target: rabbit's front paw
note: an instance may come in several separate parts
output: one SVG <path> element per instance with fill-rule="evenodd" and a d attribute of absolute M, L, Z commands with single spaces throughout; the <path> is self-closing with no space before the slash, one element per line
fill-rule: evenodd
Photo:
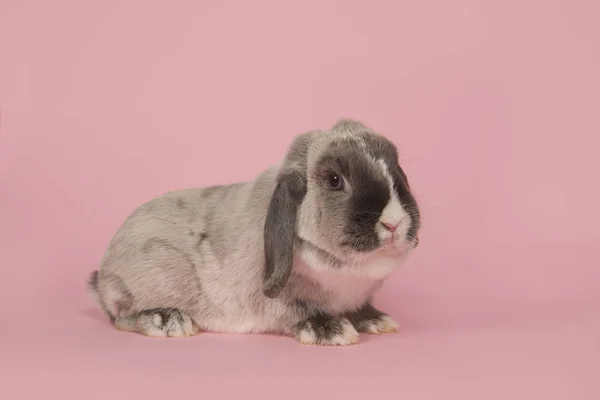
<path fill-rule="evenodd" d="M 346 315 L 358 332 L 369 333 L 373 334 L 392 333 L 398 332 L 400 328 L 400 325 L 388 315 L 378 310 L 369 303 L 367 303 L 359 309 Z"/>
<path fill-rule="evenodd" d="M 371 320 L 363 321 L 361 328 L 364 329 L 364 332 L 373 334 L 392 333 L 398 332 L 400 328 L 400 325 L 388 315 L 383 315 Z"/>
<path fill-rule="evenodd" d="M 347 318 L 335 316 L 323 315 L 318 315 L 310 318 L 298 325 L 296 336 L 300 343 L 308 345 L 337 346 L 351 345 L 359 342 L 359 334 L 351 323 Z"/>

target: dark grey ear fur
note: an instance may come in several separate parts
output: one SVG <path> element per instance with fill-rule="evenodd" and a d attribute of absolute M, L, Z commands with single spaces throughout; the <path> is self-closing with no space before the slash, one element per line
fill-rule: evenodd
<path fill-rule="evenodd" d="M 292 144 L 277 178 L 276 187 L 271 197 L 266 217 L 264 230 L 265 268 L 263 279 L 263 293 L 270 298 L 275 298 L 282 292 L 290 276 L 293 262 L 293 245 L 296 234 L 296 226 L 298 211 L 306 193 L 307 187 L 307 176 L 306 168 L 308 148 L 310 144 L 313 133 L 308 133 L 298 137 Z"/>

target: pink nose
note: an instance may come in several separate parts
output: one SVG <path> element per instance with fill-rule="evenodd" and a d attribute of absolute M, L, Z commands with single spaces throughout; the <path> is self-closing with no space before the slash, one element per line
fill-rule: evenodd
<path fill-rule="evenodd" d="M 387 222 L 383 222 L 383 221 L 381 222 L 386 229 L 393 233 L 397 228 L 399 224 L 394 224 Z"/>

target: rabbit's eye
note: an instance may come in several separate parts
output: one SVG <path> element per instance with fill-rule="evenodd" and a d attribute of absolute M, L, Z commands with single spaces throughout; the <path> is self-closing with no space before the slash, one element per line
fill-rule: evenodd
<path fill-rule="evenodd" d="M 338 175 L 331 175 L 328 179 L 328 185 L 330 189 L 335 190 L 342 190 L 344 187 L 344 181 L 342 177 Z"/>

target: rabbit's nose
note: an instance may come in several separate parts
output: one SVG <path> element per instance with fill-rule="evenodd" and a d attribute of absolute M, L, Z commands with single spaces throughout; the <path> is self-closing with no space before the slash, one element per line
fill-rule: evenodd
<path fill-rule="evenodd" d="M 393 233 L 394 232 L 395 232 L 398 227 L 399 223 L 399 222 L 394 223 L 385 221 L 381 221 L 381 224 L 388 230 Z"/>

